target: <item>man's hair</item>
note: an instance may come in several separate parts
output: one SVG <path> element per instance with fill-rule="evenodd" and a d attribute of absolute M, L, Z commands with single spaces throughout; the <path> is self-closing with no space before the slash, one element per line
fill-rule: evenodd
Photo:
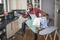
<path fill-rule="evenodd" d="M 48 14 L 45 15 L 50 16 Z"/>
<path fill-rule="evenodd" d="M 45 14 L 48 16 L 49 16 L 49 14 Z"/>
<path fill-rule="evenodd" d="M 30 3 L 28 4 L 27 5 L 27 6 L 30 5 L 34 6 L 32 5 L 34 4 Z"/>

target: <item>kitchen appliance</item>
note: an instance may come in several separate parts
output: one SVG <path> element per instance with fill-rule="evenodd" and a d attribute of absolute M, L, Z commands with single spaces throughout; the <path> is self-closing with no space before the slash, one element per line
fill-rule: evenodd
<path fill-rule="evenodd" d="M 4 9 L 3 6 L 4 8 L 3 4 L 0 4 L 0 15 L 4 14 Z"/>

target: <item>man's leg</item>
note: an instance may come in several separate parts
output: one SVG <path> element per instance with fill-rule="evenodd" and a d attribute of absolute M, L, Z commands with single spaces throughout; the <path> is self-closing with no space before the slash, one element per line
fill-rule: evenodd
<path fill-rule="evenodd" d="M 36 33 L 34 33 L 34 40 L 37 40 L 38 36 L 38 34 Z"/>
<path fill-rule="evenodd" d="M 25 20 L 22 24 L 22 30 L 21 35 L 24 36 L 25 32 L 26 22 L 25 24 L 26 20 Z"/>

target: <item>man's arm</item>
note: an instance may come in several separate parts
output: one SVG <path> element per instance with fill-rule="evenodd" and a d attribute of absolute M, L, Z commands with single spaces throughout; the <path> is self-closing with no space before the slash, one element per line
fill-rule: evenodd
<path fill-rule="evenodd" d="M 45 12 L 41 10 L 40 9 L 40 13 L 48 19 L 48 15 L 45 13 L 47 12 Z"/>
<path fill-rule="evenodd" d="M 38 13 L 40 13 L 48 19 L 48 17 L 47 13 L 39 9 L 38 8 Z"/>
<path fill-rule="evenodd" d="M 28 14 L 19 14 L 22 15 L 23 18 L 27 18 L 28 16 Z"/>

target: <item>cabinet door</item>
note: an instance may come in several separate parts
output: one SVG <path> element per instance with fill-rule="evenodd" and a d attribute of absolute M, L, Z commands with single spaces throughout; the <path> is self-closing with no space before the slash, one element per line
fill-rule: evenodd
<path fill-rule="evenodd" d="M 17 6 L 16 4 L 17 9 L 27 9 L 27 0 L 17 0 Z"/>
<path fill-rule="evenodd" d="M 13 20 L 11 23 L 11 35 L 13 36 L 15 33 L 15 25 L 14 27 L 15 24 Z"/>
<path fill-rule="evenodd" d="M 9 38 L 15 34 L 18 30 L 18 24 L 17 20 L 15 20 L 13 21 L 6 26 L 7 38 Z"/>
<path fill-rule="evenodd" d="M 15 20 L 14 22 L 15 26 L 14 24 L 15 28 L 15 32 L 19 31 L 18 30 L 18 20 Z"/>
<path fill-rule="evenodd" d="M 17 0 L 10 0 L 10 4 L 8 5 L 11 5 L 11 10 L 16 10 L 17 6 L 16 7 L 17 3 L 16 5 Z"/>
<path fill-rule="evenodd" d="M 15 20 L 10 24 L 12 24 L 11 29 L 12 33 L 11 34 L 12 36 L 15 35 L 15 34 L 18 30 L 18 22 L 19 21 Z"/>
<path fill-rule="evenodd" d="M 17 20 L 14 20 L 12 23 L 12 29 L 13 31 L 12 30 L 13 35 L 18 31 L 18 27 Z"/>
<path fill-rule="evenodd" d="M 8 5 L 12 5 L 10 6 L 12 11 L 13 10 L 19 9 L 17 10 L 23 9 L 27 9 L 27 0 L 10 0 L 9 2 L 11 3 Z"/>
<path fill-rule="evenodd" d="M 11 23 L 10 23 L 6 26 L 7 38 L 11 37 Z"/>

